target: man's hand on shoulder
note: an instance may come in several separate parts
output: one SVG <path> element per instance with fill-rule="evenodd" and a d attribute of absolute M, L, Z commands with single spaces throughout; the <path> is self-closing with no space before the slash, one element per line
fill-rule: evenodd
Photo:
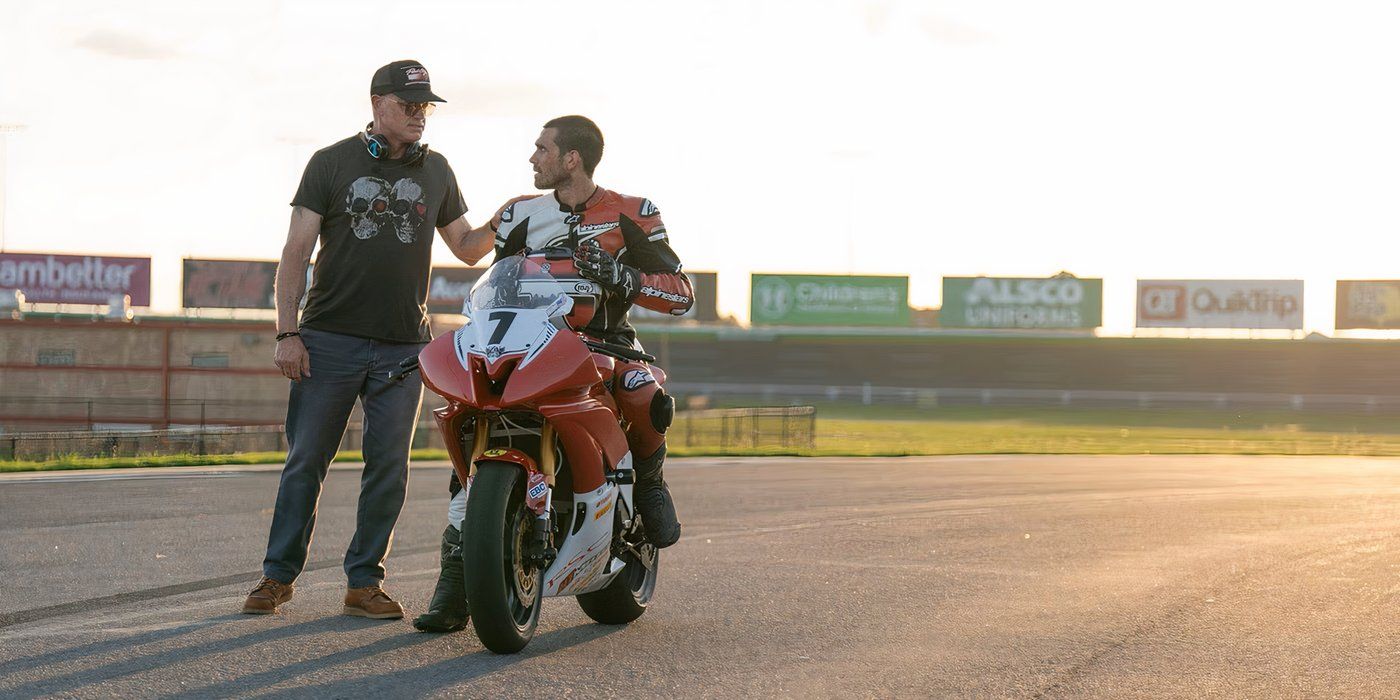
<path fill-rule="evenodd" d="M 490 220 L 490 226 L 494 229 L 499 229 L 502 224 L 506 222 L 506 212 L 518 202 L 538 197 L 540 195 L 532 195 L 529 194 L 517 196 L 509 200 L 499 208 Z"/>
<path fill-rule="evenodd" d="M 500 207 L 490 220 L 485 224 L 476 228 L 471 227 L 464 216 L 455 220 L 447 226 L 438 229 L 440 234 L 450 249 L 457 258 L 470 265 L 474 265 L 492 251 L 503 213 L 517 202 L 530 198 L 534 195 L 523 195 L 512 199 Z"/>

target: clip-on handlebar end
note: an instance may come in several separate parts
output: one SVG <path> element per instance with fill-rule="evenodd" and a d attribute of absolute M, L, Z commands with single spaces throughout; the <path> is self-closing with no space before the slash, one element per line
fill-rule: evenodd
<path fill-rule="evenodd" d="M 399 363 L 399 369 L 391 371 L 388 376 L 388 381 L 392 383 L 399 383 L 411 373 L 419 369 L 419 357 L 415 355 L 403 359 Z"/>
<path fill-rule="evenodd" d="M 631 361 L 639 361 L 653 364 L 658 360 L 654 356 L 631 347 L 587 339 L 583 340 L 591 350 L 620 359 Z"/>

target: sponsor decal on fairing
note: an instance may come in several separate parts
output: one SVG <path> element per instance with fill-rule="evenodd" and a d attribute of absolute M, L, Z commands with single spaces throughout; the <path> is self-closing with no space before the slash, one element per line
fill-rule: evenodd
<path fill-rule="evenodd" d="M 601 508 L 595 512 L 593 517 L 595 521 L 601 518 L 606 514 L 611 511 L 614 502 L 609 502 Z"/>
<path fill-rule="evenodd" d="M 530 488 L 527 494 L 528 498 L 532 499 L 537 499 L 543 497 L 548 487 L 545 482 L 541 481 Z"/>

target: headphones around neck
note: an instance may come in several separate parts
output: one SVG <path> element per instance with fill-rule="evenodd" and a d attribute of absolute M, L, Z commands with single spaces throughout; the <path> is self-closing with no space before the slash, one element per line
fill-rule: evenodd
<path fill-rule="evenodd" d="M 388 160 L 391 149 L 388 139 L 382 135 L 369 133 L 374 123 L 370 123 L 360 135 L 370 156 L 377 160 Z M 415 142 L 407 146 L 404 156 L 401 160 L 404 165 L 413 166 L 422 166 L 430 150 L 427 144 L 420 142 Z"/>

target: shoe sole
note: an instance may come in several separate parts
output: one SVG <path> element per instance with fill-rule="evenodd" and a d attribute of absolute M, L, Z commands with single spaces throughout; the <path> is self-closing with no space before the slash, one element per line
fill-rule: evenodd
<path fill-rule="evenodd" d="M 274 614 L 277 609 L 270 609 L 250 608 L 244 607 L 241 612 L 244 614 L 250 614 L 259 615 Z"/>
<path fill-rule="evenodd" d="M 404 616 L 402 612 L 394 613 L 395 612 L 381 613 L 371 613 L 361 608 L 349 606 L 343 606 L 343 615 L 362 617 L 372 619 L 402 619 Z"/>
<path fill-rule="evenodd" d="M 463 624 L 454 626 L 438 626 L 423 624 L 421 625 L 415 621 L 413 625 L 415 629 L 421 632 L 436 633 L 451 633 L 461 631 L 467 628 L 467 624 Z"/>

